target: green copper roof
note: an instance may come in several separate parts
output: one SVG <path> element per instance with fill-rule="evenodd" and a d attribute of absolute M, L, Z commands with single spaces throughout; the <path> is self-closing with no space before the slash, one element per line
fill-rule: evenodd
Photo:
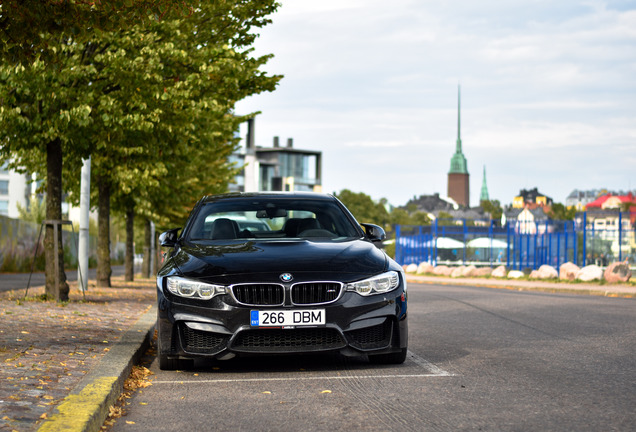
<path fill-rule="evenodd" d="M 486 169 L 484 165 L 483 176 L 483 178 L 481 190 L 480 195 L 480 202 L 485 201 L 489 201 L 489 195 L 487 186 L 486 181 Z"/>
<path fill-rule="evenodd" d="M 449 174 L 457 173 L 462 174 L 468 174 L 467 168 L 467 164 L 466 159 L 462 151 L 462 146 L 460 134 L 460 90 L 458 86 L 458 134 L 456 144 L 456 150 L 454 154 L 451 159 L 451 165 L 450 169 Z"/>

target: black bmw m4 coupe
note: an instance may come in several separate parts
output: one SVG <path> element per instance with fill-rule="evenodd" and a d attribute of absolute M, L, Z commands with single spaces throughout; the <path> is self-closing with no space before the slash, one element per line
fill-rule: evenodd
<path fill-rule="evenodd" d="M 407 352 L 407 287 L 402 268 L 380 248 L 385 236 L 384 229 L 372 224 L 359 224 L 343 204 L 334 196 L 314 193 L 263 193 L 228 194 L 204 197 L 194 207 L 184 226 L 164 232 L 160 237 L 161 245 L 168 249 L 157 279 L 158 313 L 158 355 L 161 369 L 167 370 L 186 367 L 195 357 L 223 360 L 243 355 L 258 355 L 335 352 L 348 356 L 367 356 L 371 362 L 398 364 L 404 362 Z"/>

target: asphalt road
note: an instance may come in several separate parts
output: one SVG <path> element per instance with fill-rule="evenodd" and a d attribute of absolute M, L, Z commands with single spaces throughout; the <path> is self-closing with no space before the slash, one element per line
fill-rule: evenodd
<path fill-rule="evenodd" d="M 44 272 L 35 272 L 31 275 L 30 286 L 29 281 L 30 273 L 0 273 L 0 292 L 17 289 L 25 289 L 29 286 L 32 287 L 45 285 L 45 276 Z M 112 276 L 124 275 L 124 265 L 112 266 Z M 66 275 L 69 281 L 76 281 L 78 277 L 77 269 L 67 270 Z M 89 269 L 89 280 L 96 280 L 96 269 Z"/>
<path fill-rule="evenodd" d="M 632 431 L 636 421 L 636 300 L 630 299 L 511 291 L 485 288 L 410 284 L 409 289 L 410 353 L 402 366 L 373 366 L 364 359 L 346 359 L 339 357 L 277 357 L 242 359 L 197 365 L 195 370 L 167 372 L 158 370 L 157 360 L 151 364 L 153 385 L 138 392 L 129 400 L 128 414 L 117 421 L 112 431 L 236 430 L 257 431 L 433 431 L 466 430 L 515 431 L 575 430 L 580 431 Z"/>

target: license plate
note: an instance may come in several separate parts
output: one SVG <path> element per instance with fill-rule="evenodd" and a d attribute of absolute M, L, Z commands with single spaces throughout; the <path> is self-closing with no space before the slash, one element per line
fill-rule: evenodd
<path fill-rule="evenodd" d="M 325 309 L 315 309 L 311 310 L 273 310 L 269 311 L 255 310 L 251 310 L 250 321 L 251 326 L 258 327 L 270 327 L 293 326 L 307 326 L 324 325 L 326 321 Z"/>

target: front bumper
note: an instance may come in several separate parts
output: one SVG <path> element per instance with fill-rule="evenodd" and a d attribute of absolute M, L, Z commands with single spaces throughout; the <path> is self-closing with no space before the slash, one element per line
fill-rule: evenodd
<path fill-rule="evenodd" d="M 395 353 L 407 347 L 408 330 L 407 321 L 407 301 L 403 280 L 398 288 L 388 293 L 364 297 L 354 292 L 344 292 L 334 303 L 306 306 L 285 305 L 276 307 L 266 306 L 248 306 L 240 304 L 229 294 L 216 297 L 208 301 L 182 299 L 163 290 L 164 278 L 158 278 L 157 288 L 158 302 L 158 331 L 160 355 L 170 358 L 192 359 L 196 358 L 225 359 L 237 355 L 336 352 L 349 356 Z M 310 327 L 303 326 L 275 327 L 251 327 L 250 322 L 250 311 L 273 309 L 308 310 L 325 309 L 326 325 Z"/>

